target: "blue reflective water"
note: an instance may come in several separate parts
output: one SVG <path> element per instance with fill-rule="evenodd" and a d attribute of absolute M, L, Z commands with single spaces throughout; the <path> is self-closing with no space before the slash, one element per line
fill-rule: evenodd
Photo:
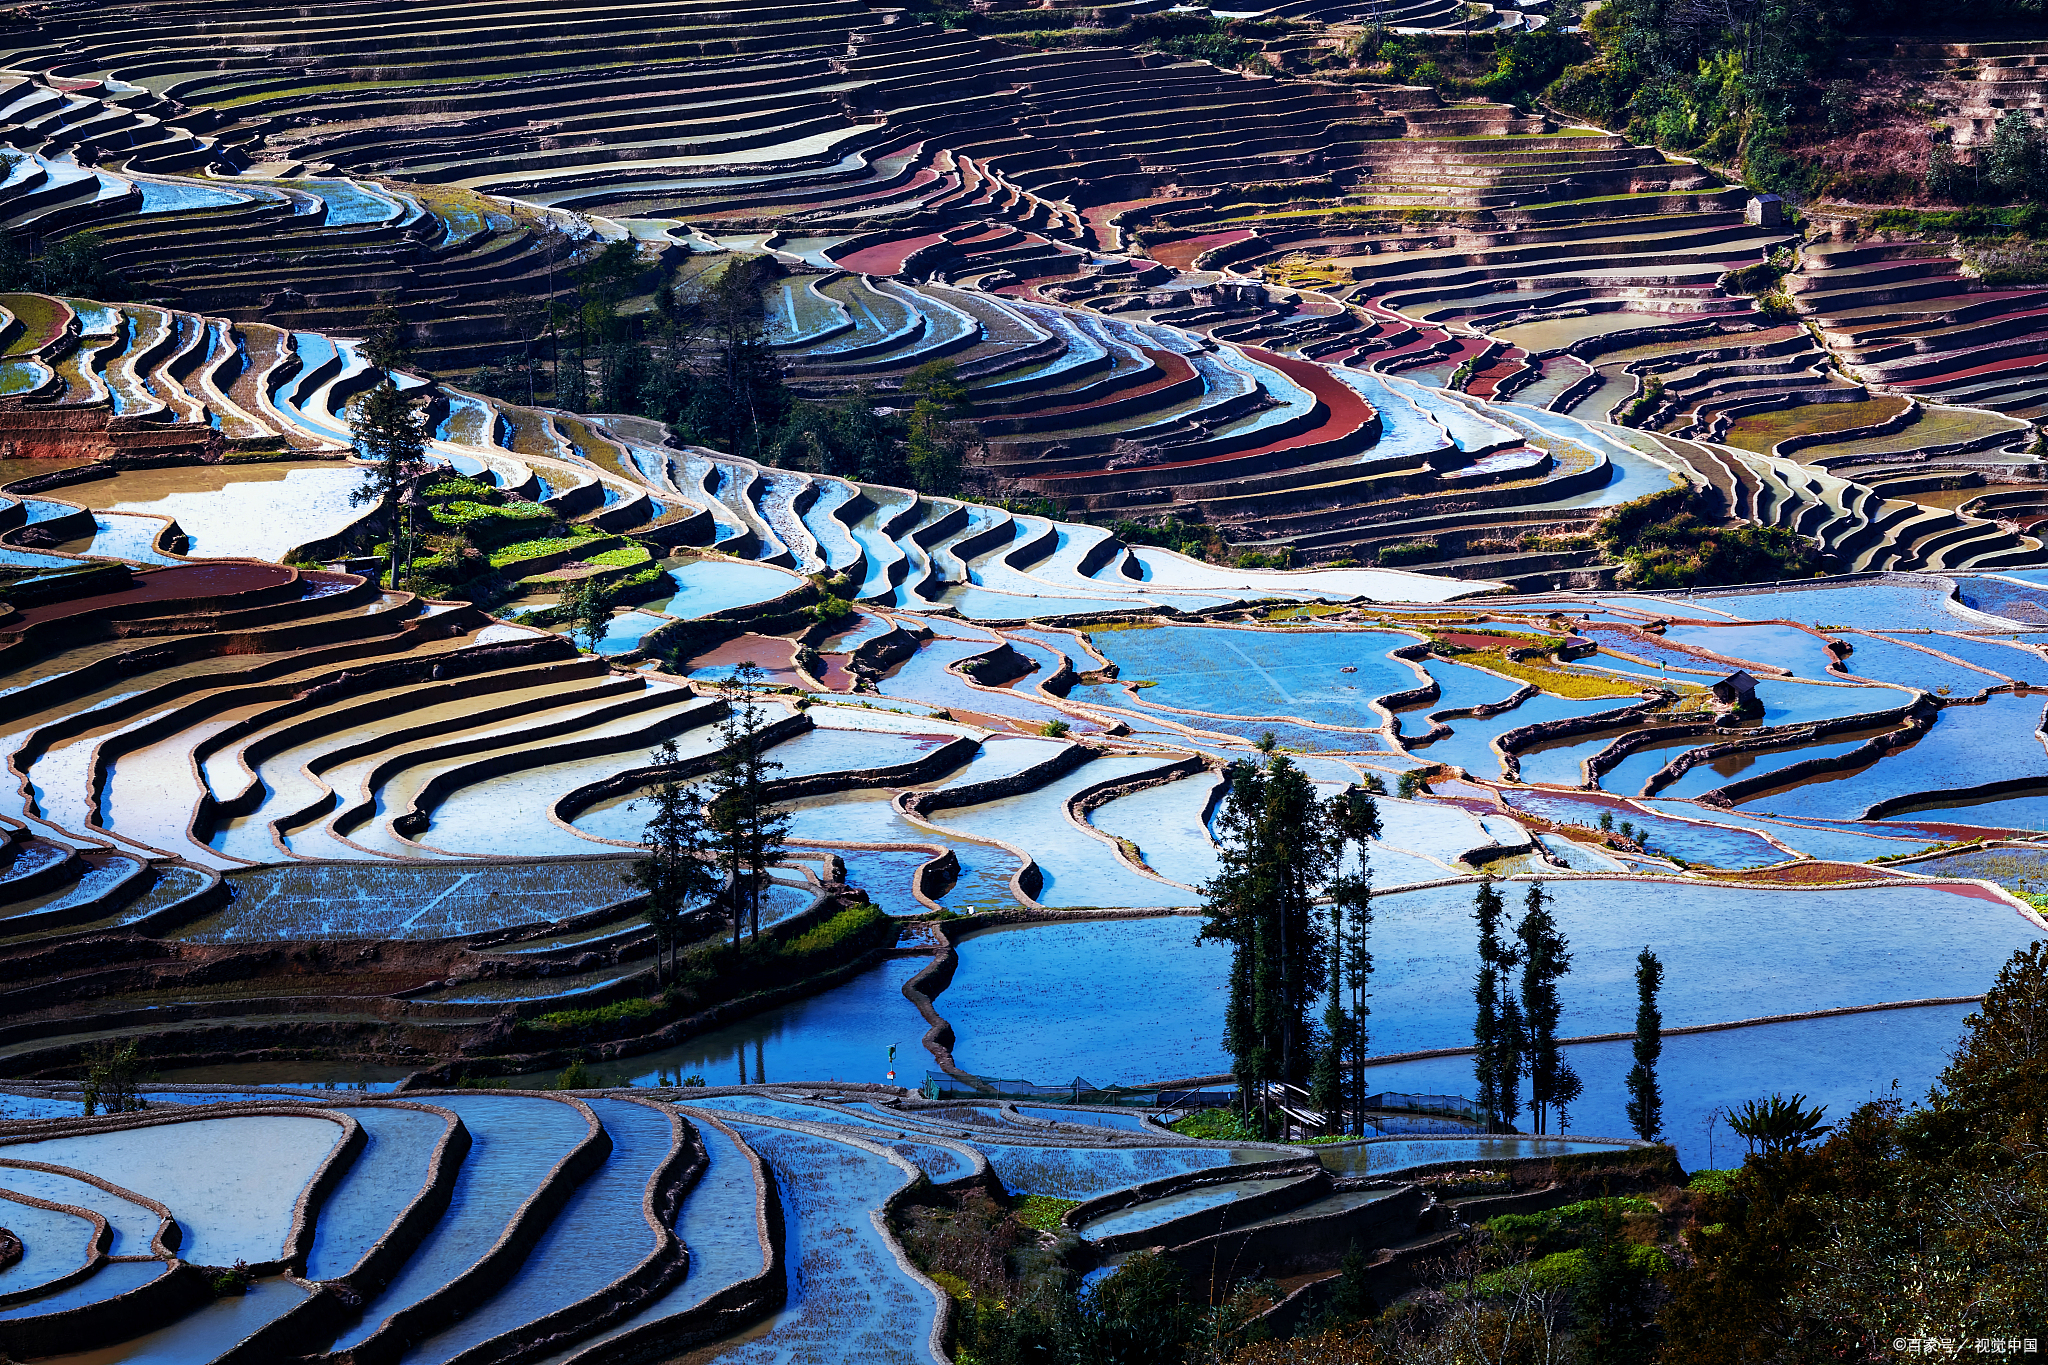
<path fill-rule="evenodd" d="M 1835 625 L 1878 630 L 1913 628 L 1951 630 L 1971 628 L 1964 617 L 1953 608 L 1945 588 L 1933 581 L 1925 583 L 1856 583 L 1718 594 L 1708 593 L 1675 601 L 1671 606 L 1680 612 L 1691 600 L 1751 620 L 1784 619 L 1808 624 Z"/>
<path fill-rule="evenodd" d="M 1991 783 L 2039 778 L 2048 785 L 2048 759 L 2036 734 L 2041 715 L 2040 698 L 1996 693 L 1982 704 L 1944 706 L 1931 730 L 1911 746 L 1857 772 L 1814 778 L 1799 786 L 1761 797 L 1744 804 L 1768 814 L 1856 819 L 1878 801 Z M 1959 812 L 1949 817 L 1967 823 L 1981 822 Z"/>
<path fill-rule="evenodd" d="M 1630 1029 L 1634 1018 L 1634 956 L 1648 943 L 1666 963 L 1665 1022 L 1671 1028 L 1838 1007 L 1981 993 L 2011 952 L 2041 936 L 2009 903 L 1918 882 L 1854 890 L 1568 879 L 1550 884 L 1553 912 L 1573 951 L 1573 966 L 1563 990 L 1565 1037 Z M 963 942 L 954 983 L 933 1003 L 955 1028 L 955 1061 L 971 1073 L 1061 1084 L 1078 1075 L 1097 1085 L 1220 1074 L 1227 1069 L 1220 1030 L 1230 953 L 1220 946 L 1195 944 L 1196 920 L 1177 918 L 1033 926 L 978 935 Z M 1372 1049 L 1376 1053 L 1465 1046 L 1470 1038 L 1470 979 L 1476 943 L 1470 884 L 1384 894 L 1375 900 Z M 1505 887 L 1512 917 L 1520 917 L 1525 886 Z"/>
<path fill-rule="evenodd" d="M 769 1320 L 767 1332 L 721 1353 L 719 1359 L 738 1365 L 797 1365 L 801 1362 L 908 1362 L 912 1365 L 941 1365 L 929 1346 L 938 1304 L 930 1290 L 911 1278 L 898 1260 L 896 1249 L 869 1214 L 912 1178 L 890 1160 L 852 1146 L 801 1133 L 735 1121 L 734 1126 L 774 1169 L 786 1227 L 785 1256 L 790 1267 L 788 1303 Z"/>
<path fill-rule="evenodd" d="M 612 1139 L 613 1149 L 599 1168 L 580 1183 L 510 1280 L 492 1297 L 448 1327 L 411 1347 L 405 1359 L 425 1365 L 452 1360 L 467 1350 L 585 1298 L 625 1275 L 656 1250 L 655 1231 L 644 1218 L 642 1206 L 654 1177 L 675 1146 L 673 1126 L 666 1112 L 625 1099 L 594 1099 L 589 1102 Z"/>
<path fill-rule="evenodd" d="M 138 179 L 135 183 L 140 190 L 142 198 L 137 213 L 148 214 L 225 207 L 247 202 L 249 196 L 199 183 L 158 181 Z"/>
<path fill-rule="evenodd" d="M 125 1365 L 186 1365 L 213 1360 L 305 1300 L 305 1293 L 286 1279 L 264 1279 L 253 1283 L 245 1294 L 219 1298 L 169 1325 L 110 1348 L 42 1358 L 67 1365 L 106 1365 L 113 1360 Z M 84 1283 L 88 1285 L 113 1278 L 109 1272 L 130 1268 L 109 1265 Z M 160 1269 L 160 1263 L 145 1264 L 150 1271 Z"/>
<path fill-rule="evenodd" d="M 548 1172 L 584 1137 L 588 1123 L 573 1106 L 544 1098 L 480 1094 L 435 1097 L 435 1106 L 455 1110 L 471 1132 L 472 1146 L 461 1166 L 447 1211 L 386 1288 L 365 1305 L 361 1318 L 337 1337 L 331 1349 L 346 1350 L 360 1344 L 396 1312 L 420 1302 L 469 1269 L 500 1238 L 522 1203 L 537 1191 Z"/>
<path fill-rule="evenodd" d="M 1689 1035 L 1666 1035 L 1658 1069 L 1665 1114 L 1663 1133 L 1689 1170 L 1739 1166 L 1746 1146 L 1726 1127 L 1726 1114 L 1773 1093 L 1804 1093 L 1810 1103 L 1827 1107 L 1827 1121 L 1838 1122 L 1859 1104 L 1896 1092 L 1909 1103 L 1923 1098 L 1963 1032 L 1962 1021 L 1974 1006 L 1954 1005 L 1874 1012 Z M 1564 1055 L 1581 1077 L 1586 1091 L 1570 1114 L 1570 1132 L 1625 1137 L 1633 1135 L 1626 1116 L 1626 1075 L 1632 1063 L 1631 1042 L 1566 1045 Z M 1469 1055 L 1373 1066 L 1368 1085 L 1421 1093 L 1473 1094 L 1473 1062 Z"/>
<path fill-rule="evenodd" d="M 406 1206 L 423 1191 L 429 1178 L 432 1154 L 448 1124 L 438 1115 L 409 1110 L 373 1107 L 342 1109 L 363 1126 L 367 1142 L 321 1210 L 307 1267 L 308 1279 L 333 1279 L 348 1273 L 384 1234 Z"/>
<path fill-rule="evenodd" d="M 1871 635 L 1858 635 L 1850 637 L 1854 650 L 1843 662 L 1843 670 L 1859 678 L 1871 678 L 1905 685 L 1944 696 L 1971 697 L 2003 682 L 2003 678 L 1957 665 L 1912 645 L 1924 644 L 1930 649 L 1946 651 L 1947 637 L 1914 637 L 1908 642 L 1897 642 Z M 2022 658 L 2014 653 L 2015 664 Z"/>
<path fill-rule="evenodd" d="M 1609 1150 L 1611 1145 L 1556 1138 L 1519 1137 L 1445 1138 L 1404 1139 L 1317 1148 L 1317 1155 L 1326 1169 L 1343 1176 L 1383 1175 L 1427 1165 L 1450 1162 L 1469 1163 L 1475 1167 L 1515 1160 Z"/>
<path fill-rule="evenodd" d="M 1411 636 L 1375 631 L 1251 631 L 1227 628 L 1170 626 L 1098 632 L 1091 643 L 1118 666 L 1120 679 L 1129 682 L 1148 680 L 1157 684 L 1142 690 L 1142 700 L 1149 705 L 1242 716 L 1294 717 L 1311 722 L 1366 729 L 1377 729 L 1385 722 L 1371 704 L 1377 697 L 1417 686 L 1420 681 L 1415 669 L 1387 652 L 1414 642 Z"/>
<path fill-rule="evenodd" d="M 673 1047 L 628 1058 L 588 1063 L 598 1085 L 654 1085 L 662 1074 L 677 1076 L 701 1075 L 713 1086 L 763 1081 L 836 1080 L 883 1082 L 889 1069 L 889 1048 L 897 1048 L 896 1070 L 910 1084 L 920 1083 L 931 1060 L 919 1044 L 929 1025 L 902 994 L 902 984 L 929 964 L 926 958 L 890 958 L 845 984 L 706 1032 Z"/>

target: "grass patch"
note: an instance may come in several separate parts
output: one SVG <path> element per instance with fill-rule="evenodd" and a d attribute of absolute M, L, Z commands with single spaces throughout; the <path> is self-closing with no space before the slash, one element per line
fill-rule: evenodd
<path fill-rule="evenodd" d="M 1082 1201 L 1042 1195 L 1023 1195 L 1016 1200 L 1011 1209 L 1012 1216 L 1023 1225 L 1037 1230 L 1056 1234 L 1062 1230 L 1060 1220 L 1067 1210 L 1077 1207 Z"/>
<path fill-rule="evenodd" d="M 847 940 L 861 934 L 886 916 L 880 908 L 871 903 L 864 902 L 841 911 L 830 919 L 815 927 L 782 948 L 783 955 L 790 957 L 813 956 L 831 951 Z"/>
<path fill-rule="evenodd" d="M 1580 699 L 1632 697 L 1639 694 L 1644 684 L 1544 667 L 1524 660 L 1509 660 L 1503 651 L 1484 650 L 1457 655 L 1457 662 L 1474 664 L 1519 681 L 1533 684 L 1545 691 L 1565 698 Z"/>
<path fill-rule="evenodd" d="M 1260 1135 L 1247 1128 L 1236 1110 L 1228 1108 L 1202 1109 L 1169 1125 L 1177 1134 L 1198 1139 L 1231 1141 L 1262 1140 Z"/>
<path fill-rule="evenodd" d="M 1599 1239 L 1603 1221 L 1610 1216 L 1620 1220 L 1657 1217 L 1659 1210 L 1653 1202 L 1638 1195 L 1584 1200 L 1538 1213 L 1498 1215 L 1484 1224 L 1497 1243 L 1536 1254 L 1583 1249 Z"/>
<path fill-rule="evenodd" d="M 582 544 L 599 537 L 602 533 L 575 527 L 565 536 L 534 539 L 509 543 L 494 550 L 489 557 L 492 568 L 501 568 L 523 560 L 536 559 L 549 554 L 573 550 Z"/>
<path fill-rule="evenodd" d="M 1739 1169 L 1707 1169 L 1694 1172 L 1687 1186 L 1688 1192 L 1721 1195 L 1733 1193 L 1735 1180 L 1741 1173 Z"/>
<path fill-rule="evenodd" d="M 1912 401 L 1902 396 L 1885 396 L 1859 402 L 1830 404 L 1813 404 L 1747 415 L 1732 423 L 1727 434 L 1726 443 L 1743 449 L 1766 454 L 1779 442 L 1795 435 L 1830 433 L 1883 422 L 1904 412 Z"/>
<path fill-rule="evenodd" d="M 1586 1278 L 1589 1270 L 1587 1253 L 1581 1249 L 1547 1255 L 1527 1265 L 1480 1276 L 1472 1284 L 1472 1293 L 1479 1298 L 1509 1297 L 1515 1294 L 1525 1273 L 1534 1289 L 1549 1292 L 1567 1292 L 1577 1289 Z M 1631 1265 L 1652 1279 L 1670 1269 L 1668 1258 L 1653 1246 L 1631 1245 L 1626 1256 Z"/>
<path fill-rule="evenodd" d="M 657 1000 L 648 998 L 632 998 L 601 1007 L 550 1012 L 519 1023 L 519 1028 L 535 1032 L 559 1032 L 645 1019 L 654 1016 L 661 1007 Z"/>
<path fill-rule="evenodd" d="M 0 297 L 0 301 L 19 321 L 23 330 L 7 347 L 6 354 L 10 356 L 30 354 L 54 338 L 61 306 L 51 299 L 34 294 L 8 294 Z"/>

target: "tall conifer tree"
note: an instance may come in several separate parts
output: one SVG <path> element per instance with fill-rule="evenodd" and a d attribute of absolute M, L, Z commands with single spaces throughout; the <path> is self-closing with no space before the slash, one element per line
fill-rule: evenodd
<path fill-rule="evenodd" d="M 656 934 L 658 977 L 665 982 L 673 979 L 682 918 L 691 903 L 707 897 L 717 884 L 704 859 L 705 847 L 699 793 L 677 777 L 682 758 L 674 739 L 666 739 L 651 757 L 664 772 L 648 793 L 653 809 L 642 835 L 648 852 L 631 866 L 631 877 L 648 896 L 647 919 Z"/>
<path fill-rule="evenodd" d="M 1326 925 L 1314 902 L 1332 867 L 1327 813 L 1308 778 L 1286 756 L 1269 752 L 1261 766 L 1241 761 L 1230 770 L 1230 791 L 1218 820 L 1219 874 L 1203 886 L 1206 920 L 1200 939 L 1229 943 L 1233 953 L 1224 1037 L 1246 1102 L 1264 1081 L 1299 1085 L 1309 1080 L 1315 1063 L 1313 1009 L 1327 982 Z"/>
<path fill-rule="evenodd" d="M 1531 884 L 1526 896 L 1524 914 L 1517 928 L 1521 969 L 1520 1016 L 1525 1035 L 1522 1041 L 1523 1069 L 1530 1080 L 1530 1111 L 1535 1132 L 1546 1133 L 1553 1108 L 1563 1117 L 1582 1089 L 1580 1079 L 1559 1052 L 1555 1032 L 1562 1012 L 1556 981 L 1570 971 L 1571 956 L 1549 908 L 1549 898 L 1540 881 Z"/>
<path fill-rule="evenodd" d="M 731 877 L 734 942 L 738 944 L 744 927 L 757 939 L 760 901 L 769 865 L 781 856 L 790 816 L 774 807 L 765 785 L 783 766 L 765 757 L 765 715 L 757 699 L 761 670 L 751 660 L 736 667 L 726 686 L 728 716 L 720 727 L 721 744 L 710 781 L 709 825 L 722 869 Z"/>
<path fill-rule="evenodd" d="M 1479 970 L 1475 979 L 1474 1064 L 1479 1106 L 1492 1129 L 1510 1127 L 1518 1107 L 1518 1030 L 1513 1024 L 1518 1017 L 1506 977 L 1516 955 L 1500 938 L 1504 904 L 1493 882 L 1483 882 L 1476 893 L 1474 915 L 1479 925 Z"/>
<path fill-rule="evenodd" d="M 1364 989 L 1372 972 L 1372 958 L 1367 946 L 1371 916 L 1370 840 L 1380 834 L 1380 814 L 1371 794 L 1355 787 L 1330 800 L 1327 810 L 1332 843 L 1327 939 L 1329 952 L 1327 1001 L 1312 1093 L 1313 1102 L 1338 1132 L 1363 1130 L 1364 1062 L 1369 1046 L 1367 993 Z M 1347 871 L 1347 856 L 1356 847 L 1356 871 Z"/>
<path fill-rule="evenodd" d="M 373 519 L 383 527 L 391 542 L 391 586 L 396 587 L 404 577 L 409 579 L 413 537 L 410 495 L 416 480 L 426 471 L 425 425 L 415 403 L 388 378 L 350 403 L 349 414 L 351 436 L 358 458 L 369 463 L 360 486 L 350 493 L 351 506 L 374 505 Z"/>
<path fill-rule="evenodd" d="M 1661 1134 L 1662 1104 L 1656 1067 L 1661 1053 L 1661 1014 L 1657 1003 L 1663 977 L 1662 963 L 1646 945 L 1637 958 L 1636 978 L 1639 1000 L 1633 1049 L 1634 1064 L 1627 1076 L 1627 1116 L 1632 1127 L 1644 1141 L 1656 1141 Z"/>

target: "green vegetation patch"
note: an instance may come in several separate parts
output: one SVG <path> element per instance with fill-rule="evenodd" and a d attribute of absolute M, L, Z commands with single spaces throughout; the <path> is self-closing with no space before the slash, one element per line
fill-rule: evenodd
<path fill-rule="evenodd" d="M 1495 1243 L 1534 1255 L 1581 1250 L 1599 1241 L 1609 1223 L 1655 1219 L 1661 1212 L 1653 1202 L 1638 1195 L 1589 1199 L 1538 1213 L 1498 1215 L 1485 1223 Z"/>
<path fill-rule="evenodd" d="M 1261 1140 L 1259 1135 L 1247 1128 L 1240 1114 L 1233 1108 L 1212 1108 L 1195 1112 L 1169 1125 L 1175 1132 L 1191 1138 L 1230 1141 Z"/>
<path fill-rule="evenodd" d="M 1083 1201 L 1059 1198 L 1045 1195 L 1022 1195 L 1012 1205 L 1012 1216 L 1022 1225 L 1044 1232 L 1057 1233 L 1062 1230 L 1061 1219 L 1067 1210 L 1077 1207 Z"/>
<path fill-rule="evenodd" d="M 535 1032 L 564 1032 L 652 1018 L 662 1008 L 656 999 L 631 998 L 600 1007 L 550 1012 L 521 1022 L 519 1028 Z"/>
<path fill-rule="evenodd" d="M 1795 435 L 1829 433 L 1872 425 L 1894 418 L 1911 407 L 1911 400 L 1901 396 L 1884 396 L 1850 403 L 1810 404 L 1747 415 L 1730 424 L 1725 443 L 1760 453 L 1768 453 L 1779 442 Z"/>
<path fill-rule="evenodd" d="M 424 498 L 433 503 L 459 500 L 496 505 L 502 500 L 502 492 L 493 485 L 461 475 L 453 475 L 426 487 L 423 491 Z"/>
<path fill-rule="evenodd" d="M 1604 516 L 1595 532 L 1603 548 L 1626 565 L 1622 577 L 1624 585 L 1645 590 L 1765 582 L 1812 577 L 1820 571 L 1820 552 L 1814 544 L 1783 527 L 1744 525 L 1731 527 L 1702 517 L 1693 509 L 1694 492 L 1689 489 L 1668 489 L 1623 503 Z"/>
<path fill-rule="evenodd" d="M 525 560 L 537 559 L 547 555 L 576 549 L 579 545 L 597 537 L 599 533 L 581 528 L 570 528 L 569 534 L 559 537 L 540 538 L 515 542 L 498 547 L 489 557 L 492 568 L 500 568 Z"/>
<path fill-rule="evenodd" d="M 1581 1288 L 1591 1274 L 1590 1257 L 1583 1249 L 1545 1255 L 1527 1265 L 1480 1276 L 1472 1283 L 1472 1293 L 1480 1299 L 1514 1297 L 1524 1284 L 1541 1292 L 1568 1292 Z M 1649 1245 L 1631 1245 L 1626 1252 L 1626 1262 L 1631 1269 L 1646 1277 L 1653 1278 L 1669 1271 L 1670 1261 L 1662 1252 Z"/>
<path fill-rule="evenodd" d="M 528 541 L 535 529 L 553 526 L 555 516 L 547 509 L 535 503 L 518 503 L 496 506 L 464 499 L 435 504 L 431 509 L 432 520 L 440 527 L 465 534 L 483 549 L 513 541 Z"/>
<path fill-rule="evenodd" d="M 784 957 L 801 958 L 823 955 L 863 935 L 888 916 L 879 907 L 871 903 L 864 902 L 849 907 L 785 945 L 781 951 Z"/>

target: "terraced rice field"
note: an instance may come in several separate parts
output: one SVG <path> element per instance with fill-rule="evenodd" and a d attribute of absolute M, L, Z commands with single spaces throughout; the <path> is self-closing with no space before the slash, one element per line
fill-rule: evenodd
<path fill-rule="evenodd" d="M 1226 1238 L 1420 1245 L 1446 1222 L 1417 1169 L 1620 1153 L 1636 951 L 1665 960 L 1667 1138 L 1685 1165 L 1729 1164 L 1731 1106 L 1795 1088 L 1839 1115 L 1891 1086 L 1922 1094 L 2002 961 L 2045 934 L 2047 514 L 2031 422 L 2048 413 L 2039 289 L 1988 287 L 1944 247 L 1853 227 L 1824 238 L 1778 223 L 1701 165 L 1553 115 L 1374 80 L 1295 80 L 1288 56 L 1348 13 L 1286 5 L 1270 79 L 1124 44 L 1139 6 L 1032 11 L 1055 40 L 1022 44 L 997 5 L 970 30 L 836 0 L 777 6 L 336 10 L 110 0 L 19 14 L 0 81 L 0 220 L 40 242 L 90 227 L 121 297 L 0 294 L 0 747 L 19 782 L 0 814 L 0 964 L 10 974 L 0 1212 L 25 1254 L 0 1282 L 0 1353 L 97 1364 L 263 1359 L 941 1361 L 950 1297 L 904 1251 L 898 1206 L 919 1181 L 1079 1202 L 1066 1225 L 1089 1240 Z M 1203 887 L 1229 864 L 1213 816 L 1241 769 L 1282 757 L 1323 795 L 1378 789 L 1369 1071 L 1386 1093 L 1467 1094 L 1475 887 L 1546 888 L 1573 953 L 1560 1030 L 1586 1088 L 1559 1135 L 1469 1134 L 1439 1112 L 1340 1147 L 1193 1141 L 1150 1121 L 1178 1088 L 1226 1086 L 1227 950 L 1197 938 Z M 935 363 L 954 367 L 965 486 L 919 492 L 820 447 L 743 458 L 639 416 L 590 337 L 567 338 L 600 252 L 619 269 L 614 306 L 663 367 L 704 359 L 673 323 L 676 280 L 724 281 L 797 398 L 901 411 Z M 729 761 L 733 668 L 760 663 L 769 797 L 790 816 L 746 944 L 723 875 L 684 908 L 672 987 L 633 867 L 662 781 L 704 782 Z M 434 599 L 390 566 L 351 423 L 384 371 L 391 308 L 414 351 L 391 375 L 426 411 L 424 485 L 464 476 L 475 550 L 495 570 Z M 1701 591 L 1641 591 L 1593 535 L 1617 505 L 1685 487 L 1698 516 L 1806 537 L 1826 578 Z M 84 1116 L 75 1079 L 100 1050 L 136 1040 L 147 1071 L 180 1077 L 137 1115 Z M 1405 32 L 1537 28 L 1552 8 L 1406 0 L 1382 19 Z M 1931 89 L 1966 146 L 1998 115 L 1946 54 Z M 620 589 L 600 641 L 566 610 L 595 582 Z M 1731 286 L 1760 260 L 1782 265 L 1785 304 Z M 209 1276 L 241 1260 L 254 1284 L 216 1300 Z"/>

